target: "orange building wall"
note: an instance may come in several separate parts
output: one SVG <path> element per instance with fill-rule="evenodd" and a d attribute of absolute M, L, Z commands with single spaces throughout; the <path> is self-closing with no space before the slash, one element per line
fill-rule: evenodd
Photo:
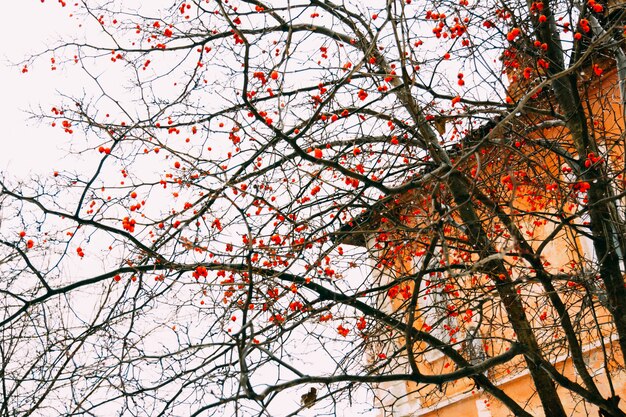
<path fill-rule="evenodd" d="M 403 384 L 402 390 L 409 393 L 401 412 L 386 415 L 436 416 L 447 417 L 467 416 L 472 417 L 497 417 L 512 416 L 511 412 L 497 401 L 473 387 L 468 379 L 447 384 L 438 397 L 431 395 L 425 397 L 418 391 L 419 387 L 412 383 Z M 587 95 L 590 106 L 590 123 L 599 142 L 609 151 L 611 163 L 619 167 L 623 165 L 624 143 L 620 137 L 623 129 L 619 92 L 615 71 L 607 70 L 601 80 L 592 80 Z M 492 381 L 533 415 L 542 417 L 543 413 L 529 374 L 522 372 L 507 374 L 504 369 L 497 369 L 489 376 Z M 568 271 L 572 261 L 580 258 L 577 250 L 588 256 L 591 249 L 590 242 L 569 239 L 568 243 L 563 234 L 545 247 L 543 254 L 549 272 Z M 582 335 L 589 361 L 588 365 L 603 395 L 609 396 L 609 386 L 604 368 L 601 342 L 593 335 Z M 566 390 L 559 390 L 567 412 L 573 416 L 597 415 L 597 408 L 581 401 Z M 532 218 L 526 223 L 519 221 L 529 233 L 530 244 L 536 248 L 544 238 L 552 232 L 554 226 L 549 223 L 540 225 L 532 224 Z M 614 362 L 610 370 L 617 395 L 626 399 L 626 373 L 619 370 Z M 444 357 L 430 361 L 419 361 L 420 371 L 424 373 L 443 373 L 449 360 Z M 407 274 L 411 272 L 410 257 L 402 253 L 395 263 L 394 274 Z M 554 363 L 568 378 L 575 378 L 574 367 L 565 354 Z M 513 194 L 509 197 L 518 208 L 532 211 L 532 203 Z M 544 138 L 561 136 L 562 128 L 540 132 Z M 556 175 L 562 177 L 561 166 L 553 165 L 548 169 Z M 415 326 L 420 329 L 424 322 L 418 317 Z M 556 164 L 555 159 L 546 156 L 547 163 Z M 393 300 L 393 308 L 399 308 L 399 301 Z M 622 409 L 626 411 L 626 401 L 621 402 Z M 520 364 L 523 360 L 519 357 L 515 361 Z M 617 361 L 623 364 L 623 358 L 619 357 Z M 610 337 L 608 329 L 604 336 Z M 398 392 L 398 383 L 393 389 Z M 575 311 L 571 311 L 569 315 L 574 316 Z M 488 178 L 489 168 L 485 169 Z M 498 163 L 497 157 L 492 163 Z M 607 348 L 612 348 L 609 341 Z M 615 346 L 615 352 L 620 350 Z"/>

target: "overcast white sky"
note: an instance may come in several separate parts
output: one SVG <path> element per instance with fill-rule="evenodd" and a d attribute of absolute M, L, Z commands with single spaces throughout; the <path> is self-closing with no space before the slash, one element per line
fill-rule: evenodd
<path fill-rule="evenodd" d="M 55 44 L 55 40 L 77 33 L 79 21 L 75 18 L 70 17 L 71 6 L 63 8 L 56 0 L 48 0 L 43 3 L 39 0 L 22 0 L 14 14 L 0 25 L 0 37 L 5 40 L 0 47 L 0 86 L 3 98 L 0 102 L 0 111 L 3 116 L 0 157 L 0 176 L 7 176 L 13 179 L 27 179 L 33 174 L 48 176 L 56 169 L 76 167 L 75 156 L 67 156 L 67 142 L 70 137 L 58 129 L 31 119 L 28 110 L 33 109 L 36 113 L 40 107 L 47 113 L 53 105 L 60 91 L 75 91 L 81 88 L 80 77 L 65 71 L 51 71 L 50 59 L 53 55 L 47 52 L 32 65 L 28 65 L 28 73 L 22 73 L 22 65 L 16 65 L 31 55 L 38 53 Z M 283 404 L 285 411 L 291 411 L 299 400 L 295 397 L 291 404 Z M 346 407 L 345 413 L 357 412 L 364 416 L 362 410 L 356 411 Z"/>
<path fill-rule="evenodd" d="M 0 86 L 2 93 L 0 104 L 0 110 L 3 119 L 0 140 L 2 147 L 0 154 L 0 171 L 9 173 L 9 175 L 22 177 L 31 171 L 44 174 L 59 165 L 58 159 L 65 154 L 59 150 L 64 139 L 59 130 L 27 120 L 28 115 L 25 111 L 30 107 L 36 108 L 39 104 L 46 105 L 54 101 L 55 89 L 60 85 L 69 84 L 68 77 L 60 72 L 50 71 L 50 56 L 45 57 L 24 75 L 19 67 L 14 67 L 12 63 L 21 61 L 31 53 L 39 52 L 63 33 L 69 33 L 77 24 L 75 19 L 70 18 L 68 7 L 62 8 L 58 2 L 48 1 L 42 4 L 39 0 L 27 0 L 19 2 L 19 7 L 12 7 L 13 16 L 7 17 L 0 27 L 0 35 L 3 41 L 0 47 Z"/>

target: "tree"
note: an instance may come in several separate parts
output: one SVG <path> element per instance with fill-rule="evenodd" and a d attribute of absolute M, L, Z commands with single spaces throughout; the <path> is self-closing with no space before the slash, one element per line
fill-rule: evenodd
<path fill-rule="evenodd" d="M 624 416 L 618 396 L 626 344 L 624 128 L 625 80 L 623 3 L 596 1 L 378 1 L 368 2 L 219 0 L 164 2 L 162 8 L 90 0 L 67 6 L 79 20 L 86 39 L 66 40 L 20 65 L 25 77 L 51 56 L 55 70 L 77 65 L 90 80 L 82 96 L 63 96 L 38 117 L 66 133 L 73 150 L 94 164 L 65 167 L 33 182 L 2 178 L 2 343 L 2 415 L 274 415 L 279 411 L 338 414 L 356 390 L 367 390 L 383 398 L 374 405 L 397 415 L 399 404 L 415 397 L 425 405 L 461 386 L 481 390 L 518 417 L 533 415 L 524 403 L 499 386 L 500 377 L 527 369 L 544 415 L 565 417 L 568 397 L 607 416 Z M 584 354 L 590 342 L 600 346 L 604 375 L 598 380 Z M 409 387 L 395 398 L 381 391 L 400 383 Z M 563 354 L 571 359 L 574 376 L 557 363 Z"/>

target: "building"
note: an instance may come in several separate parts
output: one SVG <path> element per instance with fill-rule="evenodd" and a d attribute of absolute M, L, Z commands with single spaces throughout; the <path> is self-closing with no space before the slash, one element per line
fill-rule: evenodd
<path fill-rule="evenodd" d="M 506 266 L 506 276 L 502 276 L 519 295 L 528 322 L 544 357 L 564 376 L 582 384 L 583 377 L 573 363 L 568 343 L 545 285 L 537 277 L 537 269 L 524 260 L 524 251 L 539 254 L 542 267 L 566 308 L 579 342 L 585 370 L 604 398 L 626 397 L 626 374 L 623 369 L 624 359 L 616 342 L 602 282 L 597 278 L 597 261 L 593 245 L 585 230 L 588 219 L 584 210 L 588 185 L 572 172 L 566 156 L 576 154 L 564 127 L 551 119 L 547 110 L 545 115 L 523 115 L 508 128 L 492 133 L 488 142 L 481 139 L 497 125 L 497 121 L 488 123 L 468 135 L 458 147 L 456 166 L 474 181 L 467 186 L 486 235 L 494 250 L 487 258 L 470 245 L 457 210 L 451 208 L 452 198 L 436 178 L 427 186 L 381 202 L 344 229 L 346 243 L 367 247 L 372 255 L 376 284 L 389 285 L 383 308 L 451 346 L 472 364 L 506 352 L 516 338 L 500 293 L 494 291 L 493 277 L 486 277 L 482 270 L 485 263 L 495 260 Z M 617 72 L 613 60 L 605 60 L 589 64 L 580 87 L 590 128 L 599 145 L 598 154 L 587 154 L 588 165 L 605 164 L 616 194 L 624 193 L 624 122 Z M 439 416 L 500 417 L 514 415 L 510 410 L 466 377 L 437 387 L 419 385 L 409 382 L 380 384 L 379 399 L 388 416 Z M 521 355 L 485 370 L 485 376 L 532 415 L 545 415 L 527 366 Z M 412 360 L 406 352 L 399 356 L 406 339 L 399 335 L 394 345 L 387 345 L 387 357 L 395 351 L 395 367 L 409 373 L 412 366 L 425 375 L 439 375 L 454 371 L 457 366 L 447 356 L 425 343 L 414 342 Z M 598 415 L 598 408 L 563 388 L 557 389 L 568 416 Z M 510 93 L 514 100 L 526 88 L 516 76 L 522 68 L 509 69 L 509 78 L 513 81 Z M 535 96 L 535 107 L 548 109 L 551 91 L 546 89 Z M 512 235 L 503 218 L 508 218 L 523 237 L 524 242 Z M 620 402 L 621 409 L 626 412 L 626 402 Z M 621 209 L 625 206 L 622 198 L 617 203 Z"/>

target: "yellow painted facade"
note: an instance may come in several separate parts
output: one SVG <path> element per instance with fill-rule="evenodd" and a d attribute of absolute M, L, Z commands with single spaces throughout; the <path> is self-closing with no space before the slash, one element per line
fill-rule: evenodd
<path fill-rule="evenodd" d="M 411 382 L 380 385 L 380 401 L 386 408 L 385 415 L 401 416 L 482 417 L 501 417 L 513 415 L 507 408 L 475 386 L 469 379 L 446 384 L 439 389 L 417 386 Z M 590 126 L 613 165 L 623 166 L 624 145 L 622 112 L 616 72 L 609 62 L 601 78 L 589 78 L 582 93 L 588 108 Z M 612 342 L 608 317 L 607 324 L 601 326 L 603 339 L 592 332 L 580 335 L 587 367 L 605 398 L 611 395 L 606 370 L 611 373 L 614 393 L 626 400 L 626 371 L 621 370 L 624 362 L 617 345 Z M 522 357 L 518 355 L 512 362 L 489 371 L 489 379 L 533 415 L 544 415 Z M 593 249 L 590 241 L 576 237 L 567 236 L 562 232 L 542 249 L 546 270 L 555 273 L 568 273 L 576 263 L 593 256 Z M 514 184 L 502 198 L 509 200 L 517 210 L 535 211 L 541 199 L 536 190 L 524 185 L 523 173 L 511 172 Z M 419 370 L 424 374 L 439 374 L 454 370 L 454 365 L 441 353 L 428 351 L 426 345 L 417 345 Z M 537 249 L 554 230 L 554 223 L 538 222 L 536 217 L 520 215 L 516 220 L 533 248 Z M 489 340 L 489 355 L 501 353 L 507 345 L 494 343 L 491 332 L 504 331 L 503 335 L 514 339 L 513 333 L 504 326 L 500 330 L 496 322 L 506 323 L 505 314 L 493 307 L 488 325 L 480 327 L 477 332 Z M 500 176 L 491 179 L 490 172 L 501 172 L 502 165 L 510 162 L 510 155 L 493 150 L 483 161 L 476 179 L 485 182 L 502 182 Z M 398 252 L 388 275 L 399 276 L 414 273 L 419 266 L 414 260 L 420 246 L 409 246 Z M 569 416 L 581 416 L 598 415 L 598 408 L 572 395 L 570 391 L 558 390 Z M 406 223 L 413 227 L 419 226 L 420 219 L 429 219 L 425 213 L 414 214 L 426 205 L 420 196 L 403 197 L 410 207 L 403 212 Z M 550 360 L 565 376 L 580 382 L 566 350 L 551 353 Z M 545 151 L 543 155 L 537 155 L 538 149 L 529 147 L 534 157 L 544 158 L 550 172 L 563 181 L 567 181 L 567 172 L 558 160 Z M 546 323 L 545 314 L 551 314 L 540 305 L 534 306 L 530 300 L 526 312 L 536 330 Z M 558 137 L 563 145 L 564 127 L 543 129 L 532 134 L 547 139 Z M 510 236 L 497 230 L 490 231 L 499 235 L 496 239 L 504 253 L 511 245 Z M 590 322 L 588 328 L 593 328 L 595 318 L 590 315 L 579 317 L 575 308 L 568 313 L 584 328 L 586 319 Z M 418 316 L 413 326 L 423 330 L 428 318 Z M 397 295 L 391 302 L 393 309 L 401 308 L 403 298 Z M 523 287 L 527 299 L 532 300 L 533 283 Z M 539 338 L 540 344 L 549 343 L 552 333 Z M 614 354 L 606 364 L 604 351 Z M 459 322 L 467 318 L 460 314 L 453 319 Z M 430 300 L 424 297 L 419 301 L 427 304 Z M 626 401 L 619 403 L 626 412 Z M 545 290 L 536 287 L 538 294 Z M 468 328 L 471 319 L 463 324 Z M 512 279 L 520 278 L 513 273 Z M 549 204 L 541 209 L 550 209 Z M 463 343 L 457 347 L 463 349 Z M 571 145 L 568 150 L 573 153 Z M 554 333 L 558 336 L 558 328 Z"/>

